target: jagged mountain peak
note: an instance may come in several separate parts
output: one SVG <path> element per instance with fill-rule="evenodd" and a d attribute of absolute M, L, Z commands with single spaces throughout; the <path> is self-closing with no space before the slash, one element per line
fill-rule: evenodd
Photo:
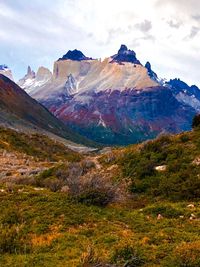
<path fill-rule="evenodd" d="M 185 89 L 187 88 L 188 90 L 189 86 L 189 85 L 181 80 L 180 78 L 174 78 L 176 79 L 171 79 L 166 83 L 169 85 L 173 87 L 175 87 L 181 89 Z"/>
<path fill-rule="evenodd" d="M 38 88 L 36 87 L 41 87 L 50 82 L 52 78 L 52 74 L 50 70 L 47 68 L 40 66 L 36 74 L 33 70 L 32 70 L 30 66 L 28 66 L 26 75 L 21 79 L 19 80 L 17 84 L 23 89 L 24 89 L 29 93 L 36 90 Z"/>
<path fill-rule="evenodd" d="M 145 65 L 145 69 L 146 67 L 148 71 L 151 71 L 151 64 L 148 60 Z"/>
<path fill-rule="evenodd" d="M 88 57 L 86 57 L 80 50 L 74 49 L 76 50 L 69 50 L 65 55 L 64 54 L 62 58 L 59 58 L 59 60 L 72 60 L 77 61 L 88 60 L 92 60 L 92 58 Z"/>
<path fill-rule="evenodd" d="M 151 65 L 151 64 L 148 60 L 145 65 L 146 70 L 147 68 L 148 74 L 150 77 L 152 79 L 156 81 L 158 81 L 158 77 L 156 73 L 152 70 Z"/>
<path fill-rule="evenodd" d="M 27 68 L 27 72 L 26 77 L 29 78 L 35 78 L 35 73 L 31 68 L 29 65 Z"/>
<path fill-rule="evenodd" d="M 129 62 L 135 64 L 141 64 L 139 60 L 136 57 L 136 53 L 132 50 L 128 49 L 126 45 L 122 44 L 119 49 L 117 54 L 116 54 L 111 57 L 112 59 L 111 63 L 112 62 L 119 62 L 117 63 Z"/>

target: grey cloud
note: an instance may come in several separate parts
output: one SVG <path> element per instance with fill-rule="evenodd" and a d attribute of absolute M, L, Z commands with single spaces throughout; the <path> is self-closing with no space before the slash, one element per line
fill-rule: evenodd
<path fill-rule="evenodd" d="M 174 28 L 179 29 L 180 27 L 183 23 L 181 21 L 177 21 L 170 19 L 172 20 L 167 21 L 168 25 L 172 28 Z"/>
<path fill-rule="evenodd" d="M 190 31 L 190 33 L 186 35 L 183 39 L 183 41 L 188 41 L 195 38 L 198 34 L 200 31 L 200 27 L 193 26 Z"/>
<path fill-rule="evenodd" d="M 152 29 L 152 25 L 151 21 L 148 20 L 144 20 L 144 21 L 135 25 L 136 28 L 143 32 L 147 32 L 151 30 Z"/>
<path fill-rule="evenodd" d="M 157 0 L 155 5 L 158 6 L 167 6 L 165 5 L 170 4 L 172 5 L 180 8 L 180 10 L 183 9 L 191 9 L 189 10 L 193 9 L 196 10 L 196 8 L 200 7 L 200 3 L 199 0 L 178 0 L 180 1 L 174 0 Z"/>
<path fill-rule="evenodd" d="M 199 22 L 200 20 L 200 15 L 193 15 L 192 18 L 197 21 Z"/>
<path fill-rule="evenodd" d="M 150 41 L 155 42 L 156 40 L 155 36 L 151 35 L 152 34 L 148 34 L 142 37 L 133 39 L 131 43 L 131 46 L 134 47 L 139 47 L 141 43 L 141 42 L 146 41 Z"/>
<path fill-rule="evenodd" d="M 191 31 L 189 37 L 190 38 L 192 39 L 193 38 L 199 33 L 200 29 L 199 27 L 197 27 L 193 26 L 191 29 Z"/>
<path fill-rule="evenodd" d="M 177 14 L 180 17 L 184 16 L 189 18 L 192 19 L 192 16 L 197 13 L 195 12 L 198 10 L 200 10 L 200 1 L 198 0 L 157 0 L 154 6 L 155 6 L 156 9 L 162 8 L 163 10 L 164 11 L 166 7 L 170 6 Z"/>

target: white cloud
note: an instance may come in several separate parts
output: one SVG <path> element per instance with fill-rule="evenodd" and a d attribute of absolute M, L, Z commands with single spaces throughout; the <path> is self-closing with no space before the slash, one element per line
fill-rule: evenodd
<path fill-rule="evenodd" d="M 179 1 L 169 0 L 122 0 L 56 0 L 45 0 L 41 1 L 37 0 L 30 1 L 24 0 L 0 0 L 0 48 L 3 52 L 0 56 L 0 63 L 5 63 L 11 66 L 19 79 L 28 64 L 36 68 L 40 65 L 45 65 L 52 68 L 53 61 L 67 52 L 67 50 L 75 48 L 82 50 L 86 55 L 99 58 L 109 56 L 115 54 L 121 43 L 127 44 L 129 48 L 135 50 L 139 58 L 142 62 L 151 61 L 153 67 L 158 74 L 168 78 L 179 77 L 190 83 L 195 83 L 200 86 L 198 71 L 200 66 L 199 59 L 199 50 L 200 36 L 199 32 L 200 24 L 200 2 L 197 0 L 183 0 Z"/>

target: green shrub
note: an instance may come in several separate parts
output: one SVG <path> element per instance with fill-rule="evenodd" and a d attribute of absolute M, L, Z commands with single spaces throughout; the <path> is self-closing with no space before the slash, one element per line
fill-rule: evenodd
<path fill-rule="evenodd" d="M 162 152 L 164 148 L 171 144 L 172 142 L 171 138 L 169 138 L 171 137 L 167 135 L 163 135 L 157 138 L 157 139 L 152 141 L 148 141 L 143 147 L 142 152 L 151 152 L 155 153 Z"/>
<path fill-rule="evenodd" d="M 182 134 L 180 137 L 181 142 L 185 143 L 189 141 L 190 139 L 190 137 L 186 134 Z"/>
<path fill-rule="evenodd" d="M 181 214 L 182 216 L 182 212 L 179 210 L 174 208 L 170 205 L 160 205 L 158 204 L 152 207 L 149 207 L 143 210 L 147 214 L 151 214 L 155 216 L 158 216 L 156 215 L 160 214 L 164 217 L 169 218 L 178 218 Z"/>
<path fill-rule="evenodd" d="M 22 254 L 30 252 L 31 248 L 31 246 L 29 240 L 25 240 L 22 236 L 21 230 L 18 226 L 6 227 L 5 226 L 0 228 L 0 253 L 13 253 L 17 254 L 18 253 Z"/>
<path fill-rule="evenodd" d="M 108 192 L 104 192 L 100 190 L 96 189 L 91 189 L 87 191 L 79 194 L 80 195 L 77 195 L 75 199 L 79 202 L 88 205 L 94 205 L 102 207 L 104 207 L 109 204 L 112 198 L 112 197 Z"/>
<path fill-rule="evenodd" d="M 16 224 L 16 225 L 21 223 L 22 222 L 22 218 L 19 212 L 20 211 L 18 211 L 15 209 L 7 209 L 3 215 L 2 220 L 2 224 L 5 225 L 12 225 Z"/>
<path fill-rule="evenodd" d="M 123 264 L 124 267 L 135 267 L 144 265 L 145 262 L 144 259 L 139 252 L 139 251 L 130 246 L 124 246 L 126 247 L 118 248 L 116 249 L 113 254 L 111 258 L 111 262 L 119 264 Z"/>
<path fill-rule="evenodd" d="M 45 179 L 53 175 L 55 168 L 53 167 L 48 169 L 47 169 L 42 172 L 39 176 L 39 179 L 42 179 L 40 180 Z"/>
<path fill-rule="evenodd" d="M 199 126 L 200 124 L 200 114 L 198 114 L 194 116 L 192 122 L 192 128 L 195 128 Z"/>
<path fill-rule="evenodd" d="M 188 243 L 183 243 L 176 247 L 173 252 L 171 256 L 166 260 L 165 266 L 169 267 L 173 266 L 180 267 L 199 267 L 200 265 L 200 242 L 198 241 L 194 242 Z"/>

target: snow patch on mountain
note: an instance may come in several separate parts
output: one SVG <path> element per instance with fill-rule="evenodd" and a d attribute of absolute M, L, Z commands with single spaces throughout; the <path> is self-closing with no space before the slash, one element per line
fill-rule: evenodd
<path fill-rule="evenodd" d="M 195 95 L 187 95 L 187 91 L 186 90 L 183 92 L 181 92 L 176 95 L 176 98 L 178 101 L 188 105 L 192 107 L 197 111 L 200 112 L 200 100 L 195 97 Z"/>
<path fill-rule="evenodd" d="M 23 89 L 29 94 L 31 95 L 35 93 L 39 88 L 39 91 L 42 87 L 51 82 L 52 78 L 52 74 L 47 68 L 41 67 L 38 70 L 36 74 L 33 70 L 32 71 L 30 66 L 28 66 L 27 73 L 23 78 L 19 80 L 18 85 Z"/>

